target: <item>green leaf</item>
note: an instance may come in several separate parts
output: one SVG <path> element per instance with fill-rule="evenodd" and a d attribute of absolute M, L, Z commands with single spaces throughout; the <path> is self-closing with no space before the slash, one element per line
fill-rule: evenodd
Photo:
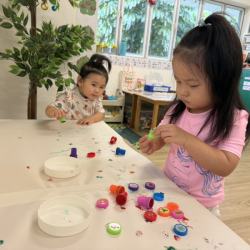
<path fill-rule="evenodd" d="M 39 82 L 37 82 L 35 83 L 37 87 L 42 88 L 42 84 Z"/>
<path fill-rule="evenodd" d="M 47 79 L 47 83 L 51 88 L 53 84 L 53 82 L 49 79 Z"/>
<path fill-rule="evenodd" d="M 45 59 L 46 58 L 40 58 L 38 62 L 40 65 L 42 64 Z"/>
<path fill-rule="evenodd" d="M 0 26 L 6 29 L 11 29 L 13 26 L 11 23 L 5 22 L 1 24 L 0 25 Z"/>
<path fill-rule="evenodd" d="M 19 30 L 24 30 L 24 29 L 23 25 L 22 25 L 18 23 L 14 23 L 15 28 Z"/>
<path fill-rule="evenodd" d="M 6 17 L 9 18 L 10 18 L 10 15 L 8 9 L 2 5 L 3 12 Z"/>
<path fill-rule="evenodd" d="M 22 69 L 26 69 L 26 65 L 22 63 L 17 63 L 19 62 L 16 63 L 19 68 Z"/>
<path fill-rule="evenodd" d="M 46 81 L 43 79 L 42 78 L 39 82 L 42 84 L 46 84 Z"/>
<path fill-rule="evenodd" d="M 65 83 L 67 86 L 70 86 L 70 81 L 71 80 L 67 79 L 66 78 Z"/>
<path fill-rule="evenodd" d="M 69 25 L 64 25 L 59 27 L 58 28 L 58 32 L 61 33 L 65 32 L 68 26 Z"/>
<path fill-rule="evenodd" d="M 35 54 L 34 57 L 34 61 L 37 62 L 38 62 L 39 59 L 37 54 Z"/>
<path fill-rule="evenodd" d="M 64 40 L 69 43 L 73 43 L 72 42 L 68 37 L 63 37 L 63 41 Z"/>
<path fill-rule="evenodd" d="M 79 8 L 80 8 L 78 4 L 74 2 L 73 3 L 74 7 Z"/>
<path fill-rule="evenodd" d="M 23 44 L 20 40 L 17 44 Z"/>
<path fill-rule="evenodd" d="M 15 65 L 10 65 L 9 67 L 13 70 L 18 70 L 19 72 L 19 67 Z"/>
<path fill-rule="evenodd" d="M 10 73 L 14 74 L 18 74 L 19 72 L 19 70 L 15 69 L 13 69 L 9 71 Z"/>
<path fill-rule="evenodd" d="M 23 22 L 23 25 L 26 26 L 28 22 L 28 15 L 27 15 Z"/>
<path fill-rule="evenodd" d="M 24 18 L 24 13 L 22 12 L 20 16 L 20 18 L 23 22 Z"/>
<path fill-rule="evenodd" d="M 68 74 L 72 79 L 72 75 L 73 75 L 71 71 L 69 70 L 68 69 Z"/>
<path fill-rule="evenodd" d="M 23 61 L 27 61 L 29 56 L 28 50 L 27 52 L 26 50 L 22 56 Z"/>
<path fill-rule="evenodd" d="M 5 50 L 7 54 L 13 53 L 12 52 L 12 50 L 7 49 Z"/>
<path fill-rule="evenodd" d="M 21 19 L 19 17 L 15 16 L 14 17 L 14 18 L 16 22 L 21 23 Z"/>
<path fill-rule="evenodd" d="M 21 53 L 20 52 L 17 48 L 13 47 L 15 54 L 15 55 L 20 56 Z"/>
<path fill-rule="evenodd" d="M 22 77 L 26 76 L 27 72 L 26 71 L 22 71 L 18 74 L 17 75 L 17 76 Z"/>
<path fill-rule="evenodd" d="M 49 86 L 47 83 L 45 84 L 44 85 L 47 90 L 49 90 Z"/>
<path fill-rule="evenodd" d="M 49 0 L 52 5 L 57 5 L 57 0 Z"/>
<path fill-rule="evenodd" d="M 4 19 L 0 18 L 0 22 L 4 21 L 2 20 Z"/>
<path fill-rule="evenodd" d="M 21 7 L 19 4 L 17 7 L 17 12 L 19 12 Z"/>
<path fill-rule="evenodd" d="M 61 41 L 61 43 L 63 47 L 63 49 L 66 49 L 66 43 L 63 41 Z"/>
<path fill-rule="evenodd" d="M 59 92 L 63 90 L 63 85 L 60 85 L 57 91 Z"/>
<path fill-rule="evenodd" d="M 54 55 L 50 55 L 48 58 L 50 62 L 51 61 L 54 59 Z"/>
<path fill-rule="evenodd" d="M 60 67 L 53 67 L 48 69 L 52 72 L 53 72 L 57 71 L 59 68 Z"/>

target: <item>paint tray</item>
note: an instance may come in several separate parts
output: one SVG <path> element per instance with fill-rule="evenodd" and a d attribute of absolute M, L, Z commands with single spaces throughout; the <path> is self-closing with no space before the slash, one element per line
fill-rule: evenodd
<path fill-rule="evenodd" d="M 72 177 L 78 175 L 81 171 L 82 161 L 76 158 L 67 156 L 64 156 L 60 157 L 55 157 L 50 159 L 45 162 L 44 166 L 44 170 L 47 175 L 52 177 L 59 178 L 67 178 Z"/>
<path fill-rule="evenodd" d="M 71 236 L 79 233 L 86 229 L 89 225 L 91 220 L 91 211 L 92 209 L 90 203 L 84 199 L 76 196 L 67 195 L 65 196 L 59 196 L 48 200 L 41 204 L 40 208 L 38 210 L 38 224 L 41 230 L 50 235 L 55 236 Z"/>

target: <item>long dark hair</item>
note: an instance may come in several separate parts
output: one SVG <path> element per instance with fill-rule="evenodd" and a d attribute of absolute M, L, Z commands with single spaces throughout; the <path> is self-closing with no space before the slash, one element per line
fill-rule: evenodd
<path fill-rule="evenodd" d="M 105 77 L 106 79 L 106 85 L 107 83 L 109 78 L 108 75 L 110 73 L 111 69 L 111 62 L 106 56 L 99 54 L 93 54 L 90 59 L 87 63 L 83 65 L 80 71 L 80 75 L 82 78 L 83 79 L 87 78 L 88 75 L 92 73 L 100 75 Z M 106 61 L 108 65 L 108 72 L 106 69 L 103 65 L 104 61 Z"/>
<path fill-rule="evenodd" d="M 235 114 L 235 108 L 241 110 L 246 110 L 241 100 L 238 90 L 243 67 L 243 54 L 241 44 L 238 36 L 235 30 L 224 16 L 215 13 L 207 17 L 202 25 L 197 26 L 188 32 L 181 40 L 175 49 L 173 55 L 177 55 L 187 66 L 193 64 L 197 66 L 204 75 L 208 84 L 213 104 L 212 110 L 201 128 L 198 134 L 210 123 L 211 127 L 210 132 L 205 141 L 210 142 L 216 140 L 223 140 L 229 136 L 233 126 Z M 169 115 L 170 117 L 170 123 L 174 123 L 178 120 L 187 106 L 181 101 L 177 99 L 169 107 L 174 106 Z M 250 117 L 249 117 L 246 134 L 246 142 L 248 142 L 250 135 Z"/>

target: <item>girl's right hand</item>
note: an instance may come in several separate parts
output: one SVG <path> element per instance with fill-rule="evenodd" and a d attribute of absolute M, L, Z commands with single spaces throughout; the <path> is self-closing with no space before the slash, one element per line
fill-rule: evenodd
<path fill-rule="evenodd" d="M 152 140 L 148 139 L 148 135 L 146 135 L 142 137 L 139 141 L 139 145 L 142 152 L 143 153 L 148 154 L 146 155 L 150 155 L 152 154 L 156 151 L 155 149 L 155 145 L 154 140 Z"/>
<path fill-rule="evenodd" d="M 51 111 L 51 116 L 57 118 L 55 119 L 60 120 L 62 116 L 63 117 L 65 118 L 65 112 L 59 109 L 56 109 Z"/>

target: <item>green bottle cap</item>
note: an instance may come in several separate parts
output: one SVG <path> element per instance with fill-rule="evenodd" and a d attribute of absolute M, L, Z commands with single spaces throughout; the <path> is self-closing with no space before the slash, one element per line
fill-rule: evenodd
<path fill-rule="evenodd" d="M 63 117 L 62 116 L 60 122 L 62 123 L 66 122 L 66 119 Z"/>
<path fill-rule="evenodd" d="M 121 229 L 122 229 L 120 224 L 119 224 L 115 222 L 111 222 L 113 223 L 109 223 L 107 229 L 108 233 L 112 234 L 113 235 L 117 235 L 121 233 Z"/>

